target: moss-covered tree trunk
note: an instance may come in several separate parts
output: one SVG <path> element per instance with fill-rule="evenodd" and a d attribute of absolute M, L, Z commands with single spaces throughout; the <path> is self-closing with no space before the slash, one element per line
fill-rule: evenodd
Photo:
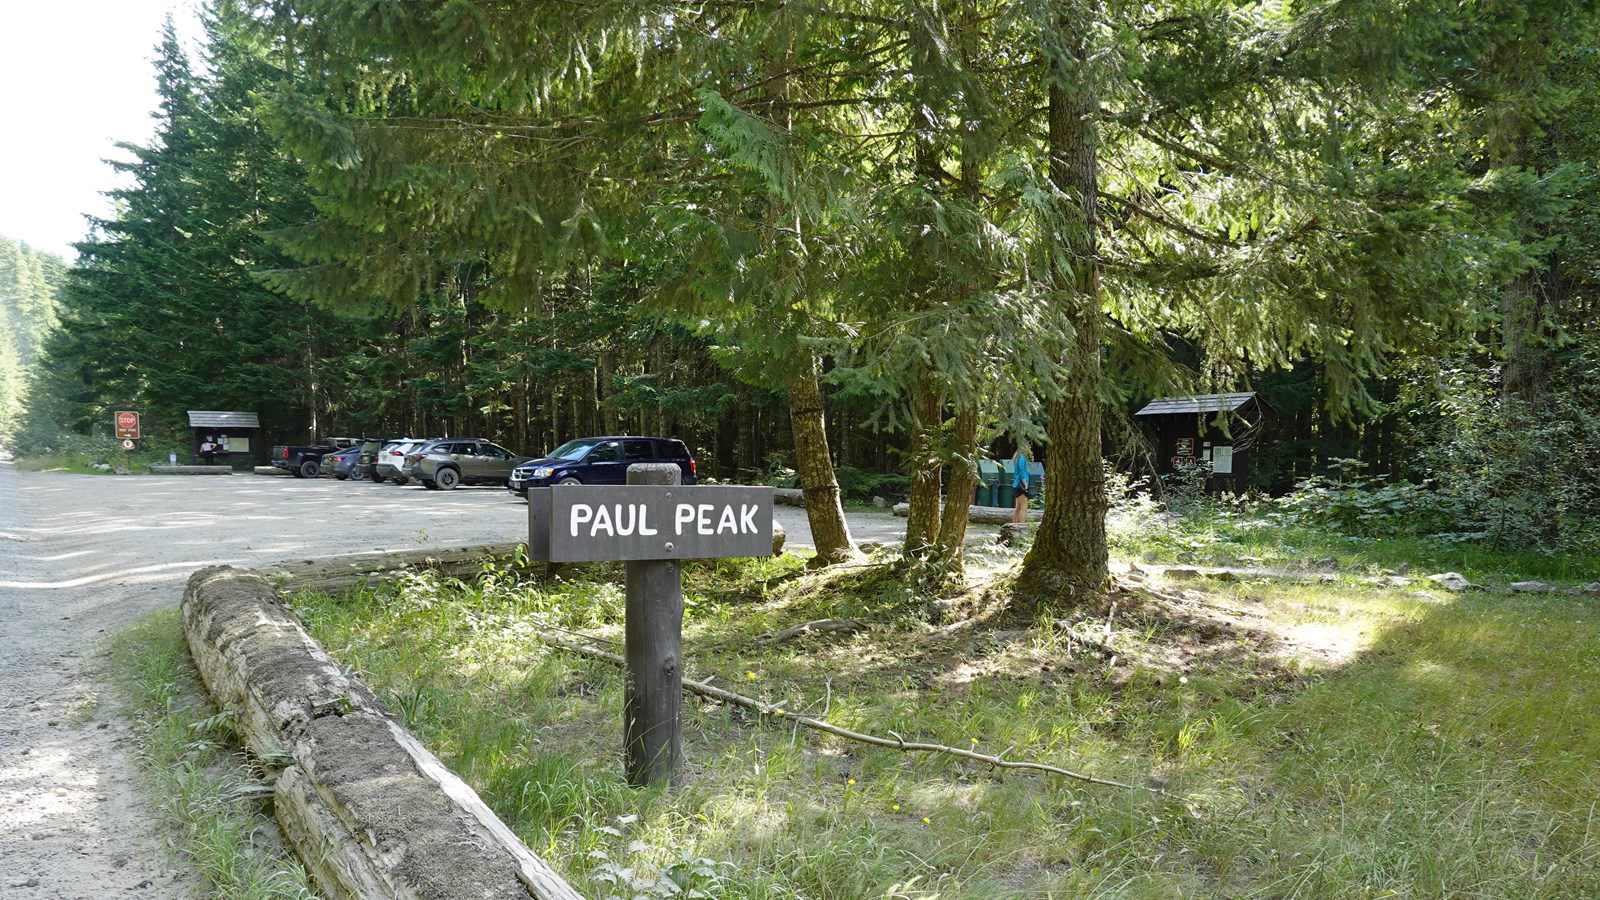
<path fill-rule="evenodd" d="M 795 449 L 796 467 L 802 483 L 805 506 L 816 550 L 815 565 L 823 565 L 849 558 L 855 551 L 844 515 L 826 432 L 825 410 L 819 382 L 819 361 L 815 355 L 809 355 L 787 385 L 790 417 Z"/>
<path fill-rule="evenodd" d="M 942 470 L 939 447 L 943 410 L 938 386 L 932 373 L 923 373 L 912 387 L 911 406 L 912 429 L 909 465 L 910 489 L 908 522 L 903 551 L 908 558 L 922 558 L 933 548 L 939 535 Z"/>
<path fill-rule="evenodd" d="M 1056 297 L 1076 331 L 1064 362 L 1069 381 L 1063 396 L 1048 403 L 1047 446 L 1045 455 L 1046 501 L 1040 525 L 1017 582 L 1013 610 L 1024 617 L 1043 607 L 1069 608 L 1102 591 L 1108 578 L 1108 553 L 1105 526 L 1106 503 L 1101 452 L 1101 350 L 1102 330 L 1097 246 L 1097 96 L 1085 69 L 1084 39 L 1079 34 L 1070 42 L 1071 57 L 1057 59 L 1049 91 L 1048 120 L 1049 174 L 1059 200 L 1057 241 L 1064 246 L 1066 262 L 1055 264 Z M 1063 18 L 1064 33 L 1074 24 Z"/>
<path fill-rule="evenodd" d="M 952 421 L 951 443 L 957 448 L 957 453 L 951 457 L 950 478 L 937 543 L 939 557 L 949 564 L 952 572 L 959 573 L 963 557 L 964 540 L 968 525 L 971 503 L 978 480 L 976 442 L 980 415 L 975 403 L 966 403 L 958 407 Z"/>

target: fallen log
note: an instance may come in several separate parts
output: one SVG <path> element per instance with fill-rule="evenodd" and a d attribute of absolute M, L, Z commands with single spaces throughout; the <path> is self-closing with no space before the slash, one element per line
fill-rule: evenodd
<path fill-rule="evenodd" d="M 410 736 L 369 689 L 344 671 L 296 621 L 266 579 L 251 571 L 215 566 L 192 575 L 182 602 L 184 630 L 198 670 L 217 704 L 231 714 L 243 742 L 269 766 L 283 765 L 274 789 L 274 810 L 287 838 L 326 894 L 335 897 L 435 900 L 577 900 L 581 896 L 501 823 L 470 787 Z"/>
<path fill-rule="evenodd" d="M 972 523 L 1002 525 L 1011 523 L 1014 509 L 1005 507 L 974 506 L 969 508 L 968 521 Z M 893 508 L 894 515 L 904 518 L 909 517 L 910 503 L 898 503 Z"/>
<path fill-rule="evenodd" d="M 796 488 L 774 488 L 774 500 L 776 504 L 800 507 L 805 505 L 803 490 Z"/>
<path fill-rule="evenodd" d="M 331 593 L 355 587 L 365 582 L 385 579 L 405 570 L 427 569 L 449 577 L 463 578 L 479 574 L 489 563 L 519 575 L 545 571 L 545 564 L 529 562 L 517 552 L 523 547 L 522 541 L 456 548 L 432 548 L 403 551 L 384 551 L 319 558 L 311 558 L 285 563 L 266 570 L 264 574 L 285 590 L 317 590 Z"/>

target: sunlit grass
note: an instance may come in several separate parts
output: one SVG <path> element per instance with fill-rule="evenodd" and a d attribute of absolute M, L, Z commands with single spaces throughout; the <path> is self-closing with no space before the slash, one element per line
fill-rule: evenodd
<path fill-rule="evenodd" d="M 1332 583 L 1241 582 L 1203 585 L 1203 600 L 1257 625 L 1170 664 L 1154 662 L 1173 634 L 1130 618 L 1112 639 L 1140 662 L 1116 666 L 1072 647 L 1066 623 L 1042 620 L 1024 632 L 980 632 L 960 641 L 933 641 L 927 597 L 883 569 L 804 575 L 793 560 L 689 568 L 686 673 L 842 726 L 1044 761 L 1101 776 L 1162 786 L 1175 797 L 992 772 L 952 759 L 868 747 L 686 698 L 684 783 L 673 791 L 627 789 L 621 773 L 621 671 L 542 647 L 533 635 L 550 626 L 621 639 L 620 568 L 575 567 L 553 582 L 460 586 L 420 577 L 385 590 L 295 598 L 294 607 L 339 658 L 366 674 L 394 708 L 536 849 L 598 895 L 625 877 L 652 884 L 666 877 L 719 898 L 1010 897 L 1590 897 L 1599 878 L 1600 725 L 1588 714 L 1600 699 L 1600 613 L 1591 599 L 1490 594 L 1423 596 L 1418 588 L 1367 584 L 1343 570 Z M 844 616 L 869 622 L 868 633 L 766 646 L 757 639 L 807 619 Z M 1324 551 L 1338 540 L 1304 533 L 1285 536 L 1299 555 Z M 1343 656 L 1293 643 L 1306 635 L 1323 638 Z M 1264 538 L 1238 544 L 1244 556 L 1270 549 Z M 1509 579 L 1487 562 L 1472 577 Z"/>
<path fill-rule="evenodd" d="M 205 896 L 261 900 L 292 900 L 316 897 L 301 866 L 290 857 L 277 839 L 264 803 L 250 797 L 259 791 L 261 772 L 244 757 L 226 716 L 216 715 L 207 702 L 197 674 L 189 660 L 177 609 L 153 613 L 111 641 L 113 675 L 136 721 L 136 757 L 148 791 L 159 811 L 160 825 L 172 833 L 175 853 L 202 876 Z"/>

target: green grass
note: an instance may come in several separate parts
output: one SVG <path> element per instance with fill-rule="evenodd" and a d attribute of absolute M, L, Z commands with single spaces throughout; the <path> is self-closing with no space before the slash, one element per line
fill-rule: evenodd
<path fill-rule="evenodd" d="M 1423 573 L 1458 571 L 1471 579 L 1506 583 L 1525 579 L 1600 580 L 1600 561 L 1593 555 L 1531 551 L 1495 552 L 1473 543 L 1455 543 L 1415 536 L 1376 538 L 1343 535 L 1294 524 L 1250 510 L 1214 508 L 1175 527 L 1161 519 L 1152 509 L 1135 505 L 1131 510 L 1113 511 L 1111 529 L 1114 554 L 1122 558 L 1228 564 L 1250 556 L 1269 566 L 1299 567 L 1312 560 L 1335 557 L 1344 569 L 1395 569 L 1406 564 Z"/>
<path fill-rule="evenodd" d="M 242 754 L 227 716 L 215 714 L 206 701 L 198 676 L 190 663 L 177 610 L 161 610 L 111 640 L 112 673 L 136 721 L 137 757 L 147 792 L 159 809 L 161 825 L 171 832 L 176 854 L 202 876 L 204 895 L 239 900 L 295 900 L 316 897 L 303 870 L 283 849 L 264 803 L 249 798 L 260 791 L 262 772 Z"/>
<path fill-rule="evenodd" d="M 45 455 L 18 457 L 14 462 L 19 471 L 58 473 L 111 475 L 118 466 L 127 465 L 134 474 L 149 474 L 150 465 L 167 465 L 169 457 L 167 449 L 135 451 L 127 454 L 119 450 L 104 452 L 85 452 L 73 451 Z M 180 451 L 178 455 L 180 464 L 188 462 L 187 451 Z M 111 471 L 94 468 L 98 462 L 112 466 Z"/>
<path fill-rule="evenodd" d="M 621 774 L 621 672 L 542 647 L 532 635 L 549 625 L 620 639 L 620 568 L 573 567 L 557 582 L 463 586 L 424 578 L 340 597 L 300 595 L 293 605 L 335 656 L 364 673 L 397 712 L 531 844 L 595 897 L 632 878 L 636 890 L 669 878 L 718 898 L 1019 897 L 1178 898 L 1591 897 L 1600 877 L 1600 718 L 1600 610 L 1591 598 L 1480 593 L 1432 598 L 1343 576 L 1329 585 L 1250 581 L 1217 586 L 1203 602 L 1253 616 L 1258 627 L 1178 627 L 1145 609 L 1118 614 L 1114 642 L 1132 663 L 1068 654 L 1072 638 L 1104 623 L 1042 620 L 1024 632 L 978 632 L 957 642 L 930 642 L 926 597 L 881 568 L 807 576 L 793 559 L 687 568 L 686 673 L 842 726 L 1035 759 L 1118 780 L 1163 785 L 1174 797 L 988 771 L 953 759 L 871 748 L 689 698 L 684 705 L 685 782 L 674 791 L 627 789 Z M 1272 538 L 1253 531 L 1226 536 L 1244 555 L 1352 553 L 1345 567 L 1386 564 L 1405 554 L 1359 556 L 1336 537 L 1294 531 Z M 766 647 L 755 641 L 787 625 L 824 616 L 856 616 L 874 625 L 868 634 Z M 1468 574 L 1504 582 L 1521 557 L 1486 558 Z M 1332 657 L 1291 642 L 1309 633 L 1345 649 Z M 1160 558 L 1215 549 L 1209 537 L 1199 547 L 1141 549 Z"/>

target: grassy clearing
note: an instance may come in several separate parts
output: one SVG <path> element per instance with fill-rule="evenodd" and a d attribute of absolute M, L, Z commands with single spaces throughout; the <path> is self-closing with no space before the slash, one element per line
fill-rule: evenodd
<path fill-rule="evenodd" d="M 108 465 L 113 469 L 126 464 L 134 474 L 149 474 L 149 465 L 166 465 L 168 461 L 168 449 L 155 450 L 143 450 L 126 453 L 119 450 L 111 451 L 67 451 L 53 454 L 19 457 L 14 461 L 18 471 L 35 472 L 104 475 L 114 474 L 111 470 L 94 468 L 96 464 Z M 187 450 L 179 454 L 180 463 L 185 461 Z"/>
<path fill-rule="evenodd" d="M 259 797 L 263 773 L 240 751 L 229 719 L 212 711 L 188 656 L 177 610 L 165 610 L 151 615 L 112 640 L 113 673 L 137 722 L 138 758 L 148 791 L 157 803 L 163 825 L 171 831 L 175 852 L 204 879 L 203 895 L 241 900 L 316 898 L 303 869 L 286 854 L 269 813 Z"/>
<path fill-rule="evenodd" d="M 1593 580 L 1600 576 L 1594 557 L 1571 553 L 1493 552 L 1471 543 L 1450 543 L 1410 536 L 1379 539 L 1331 533 L 1289 523 L 1281 517 L 1247 508 L 1216 508 L 1176 526 L 1149 504 L 1131 504 L 1113 512 L 1110 524 L 1117 552 L 1125 559 L 1227 565 L 1243 563 L 1273 567 L 1298 568 L 1311 560 L 1334 557 L 1345 570 L 1395 569 L 1407 565 L 1425 572 L 1457 571 L 1476 581 L 1502 584 L 1525 579 Z"/>
<path fill-rule="evenodd" d="M 1336 581 L 1305 584 L 1247 580 L 1188 591 L 1171 607 L 1124 605 L 1105 636 L 1105 613 L 940 636 L 938 602 L 883 568 L 804 574 L 794 558 L 688 568 L 685 673 L 854 729 L 1008 753 L 1118 780 L 1162 786 L 1176 798 L 991 772 L 954 760 L 865 747 L 692 699 L 685 702 L 685 784 L 673 791 L 630 791 L 621 777 L 621 672 L 544 648 L 532 635 L 551 626 L 621 639 L 620 567 L 573 568 L 557 580 L 521 585 L 493 575 L 471 587 L 424 577 L 339 597 L 299 595 L 293 605 L 335 656 L 364 673 L 397 712 L 531 844 L 596 896 L 657 896 L 669 881 L 716 898 L 1102 897 L 1139 898 L 1592 897 L 1600 876 L 1600 722 L 1589 714 L 1600 698 L 1600 609 L 1592 598 L 1489 592 L 1453 595 L 1363 583 L 1350 570 L 1400 562 L 1391 547 L 1355 559 L 1353 545 L 1303 531 L 1273 536 L 1209 522 L 1201 534 L 1164 535 L 1121 550 L 1171 560 L 1181 553 L 1255 556 L 1287 563 L 1347 553 Z M 759 639 L 797 622 L 844 615 L 871 622 L 869 633 L 765 646 Z M 1486 581 L 1594 567 L 1594 559 L 1530 570 L 1516 557 L 1459 567 Z M 1003 581 L 1015 554 L 977 560 L 976 569 Z M 1091 646 L 1109 644 L 1117 665 Z M 982 590 L 960 600 L 981 608 Z"/>

